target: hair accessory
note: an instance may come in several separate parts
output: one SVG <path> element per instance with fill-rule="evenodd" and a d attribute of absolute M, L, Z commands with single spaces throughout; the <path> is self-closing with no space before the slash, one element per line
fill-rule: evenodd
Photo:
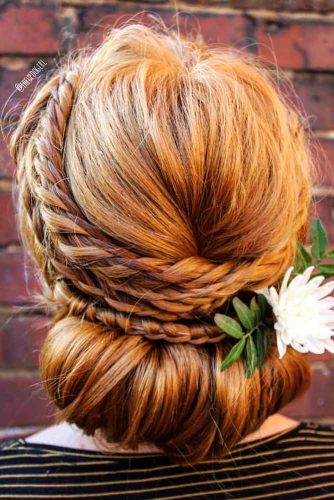
<path fill-rule="evenodd" d="M 233 298 L 232 303 L 239 321 L 229 316 L 217 313 L 214 318 L 215 323 L 227 334 L 237 341 L 221 364 L 221 372 L 245 354 L 246 373 L 247 377 L 251 377 L 256 368 L 260 368 L 270 348 L 270 337 L 265 329 L 269 327 L 275 327 L 277 346 L 280 358 L 284 357 L 288 345 L 302 353 L 310 352 L 320 354 L 327 350 L 334 353 L 334 342 L 331 338 L 334 334 L 334 297 L 327 297 L 334 289 L 334 281 L 323 284 L 324 279 L 334 276 L 334 264 L 321 264 L 322 259 L 334 259 L 334 249 L 326 254 L 328 240 L 327 233 L 320 220 L 316 219 L 311 224 L 311 255 L 302 244 L 298 242 L 298 254 L 295 264 L 287 270 L 282 280 L 279 290 L 274 287 L 266 287 L 255 291 L 257 296 L 252 298 L 249 307 L 237 297 Z M 321 273 L 312 275 L 313 270 L 317 268 Z M 289 282 L 292 273 L 294 278 Z"/>

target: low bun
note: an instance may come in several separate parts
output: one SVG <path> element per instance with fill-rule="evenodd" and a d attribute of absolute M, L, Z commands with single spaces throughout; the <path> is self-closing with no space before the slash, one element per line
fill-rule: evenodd
<path fill-rule="evenodd" d="M 213 453 L 220 454 L 261 425 L 265 418 L 286 404 L 306 387 L 310 375 L 306 357 L 290 351 L 279 361 L 274 343 L 262 369 L 246 380 L 241 360 L 221 373 L 220 365 L 232 345 L 213 320 L 215 312 L 226 312 L 232 296 L 276 283 L 295 259 L 298 241 L 305 241 L 311 197 L 312 169 L 308 144 L 297 113 L 279 95 L 269 73 L 252 58 L 234 51 L 209 47 L 174 33 L 166 34 L 136 23 L 112 30 L 100 47 L 68 60 L 33 96 L 11 139 L 11 151 L 18 167 L 19 213 L 23 242 L 39 269 L 43 297 L 53 317 L 53 325 L 41 353 L 41 373 L 49 395 L 59 409 L 59 417 L 75 423 L 90 435 L 99 429 L 107 439 L 135 448 L 143 439 L 154 443 L 179 462 L 184 457 L 193 463 Z"/>
<path fill-rule="evenodd" d="M 292 349 L 280 360 L 275 345 L 261 369 L 256 371 L 250 380 L 246 376 L 242 360 L 237 361 L 227 370 L 220 372 L 220 365 L 232 345 L 228 339 L 223 342 L 195 346 L 189 343 L 179 344 L 162 341 L 152 341 L 140 336 L 129 336 L 74 317 L 68 317 L 56 323 L 51 330 L 44 345 L 41 358 L 41 374 L 49 396 L 59 409 L 58 418 L 76 424 L 89 435 L 93 435 L 97 430 L 101 431 L 107 442 L 116 442 L 130 449 L 136 449 L 141 442 L 150 442 L 162 450 L 176 463 L 193 465 L 204 459 L 223 456 L 239 441 L 260 427 L 267 417 L 278 411 L 308 387 L 310 376 L 309 367 L 306 356 Z"/>

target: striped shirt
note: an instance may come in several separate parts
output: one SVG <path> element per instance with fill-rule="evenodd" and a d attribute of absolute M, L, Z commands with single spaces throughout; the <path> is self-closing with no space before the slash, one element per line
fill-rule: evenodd
<path fill-rule="evenodd" d="M 265 438 L 237 445 L 225 458 L 203 461 L 198 465 L 190 467 L 176 465 L 163 454 L 134 453 L 111 453 L 82 450 L 51 445 L 31 444 L 21 439 L 4 442 L 0 447 L 0 499 L 127 499 L 233 499 L 283 499 L 287 500 L 304 499 L 334 498 L 334 426 L 322 425 L 303 421 L 296 428 Z"/>

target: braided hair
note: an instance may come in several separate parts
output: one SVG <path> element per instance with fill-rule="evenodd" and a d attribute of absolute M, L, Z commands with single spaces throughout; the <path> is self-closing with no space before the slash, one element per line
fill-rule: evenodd
<path fill-rule="evenodd" d="M 294 351 L 280 361 L 269 355 L 261 373 L 251 382 L 246 380 L 239 363 L 222 374 L 218 369 L 230 342 L 212 320 L 214 312 L 224 309 L 234 294 L 275 283 L 294 260 L 298 241 L 305 238 L 310 204 L 311 168 L 307 145 L 297 114 L 282 100 L 264 69 L 250 58 L 226 49 L 210 48 L 175 33 L 163 34 L 138 23 L 114 29 L 96 50 L 68 61 L 38 90 L 23 114 L 11 139 L 11 152 L 18 166 L 19 213 L 24 244 L 38 266 L 44 297 L 53 314 L 53 324 L 41 354 L 41 371 L 48 393 L 59 409 L 59 417 L 75 423 L 91 435 L 102 428 L 105 439 L 133 447 L 144 440 L 156 443 L 175 460 L 195 462 L 211 454 L 219 455 L 244 436 L 256 429 L 267 417 L 305 388 L 310 377 L 305 357 Z"/>

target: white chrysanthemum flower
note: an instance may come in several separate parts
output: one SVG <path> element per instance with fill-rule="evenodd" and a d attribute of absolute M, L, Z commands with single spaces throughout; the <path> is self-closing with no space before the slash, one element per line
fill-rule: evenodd
<path fill-rule="evenodd" d="M 334 289 L 334 281 L 320 285 L 325 278 L 320 276 L 310 279 L 314 266 L 308 267 L 303 273 L 296 275 L 288 285 L 293 266 L 286 271 L 279 292 L 273 287 L 256 290 L 256 293 L 264 295 L 271 306 L 277 320 L 274 326 L 276 331 L 279 355 L 281 359 L 286 352 L 287 346 L 290 345 L 299 352 L 309 352 L 321 354 L 327 349 L 334 354 L 334 342 L 331 338 L 334 333 L 334 311 L 330 309 L 334 308 L 334 298 L 328 296 Z"/>

